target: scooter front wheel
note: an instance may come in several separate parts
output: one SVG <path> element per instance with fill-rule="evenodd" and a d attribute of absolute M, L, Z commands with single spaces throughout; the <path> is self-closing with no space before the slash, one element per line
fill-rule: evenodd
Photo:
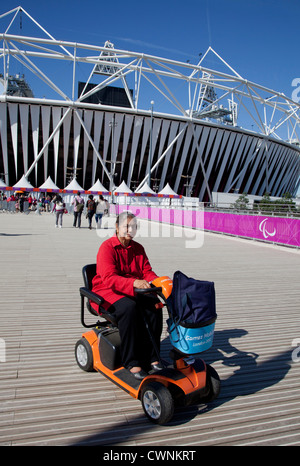
<path fill-rule="evenodd" d="M 221 385 L 220 379 L 218 374 L 214 368 L 208 364 L 206 364 L 207 376 L 207 383 L 208 393 L 206 397 L 202 398 L 201 402 L 206 403 L 208 403 L 214 400 L 219 396 Z"/>
<path fill-rule="evenodd" d="M 162 384 L 158 382 L 150 382 L 142 388 L 141 396 L 141 400 L 144 411 L 147 417 L 153 422 L 159 424 L 164 424 L 168 422 L 173 416 L 174 412 L 174 401 L 170 392 L 167 387 Z"/>

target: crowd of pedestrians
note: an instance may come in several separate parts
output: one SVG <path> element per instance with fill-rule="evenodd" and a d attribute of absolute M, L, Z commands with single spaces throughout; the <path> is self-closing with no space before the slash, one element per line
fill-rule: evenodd
<path fill-rule="evenodd" d="M 27 193 L 22 191 L 17 191 L 8 195 L 4 192 L 0 192 L 0 201 L 5 201 L 8 203 L 12 203 L 14 209 L 10 209 L 11 211 L 13 210 L 17 212 L 23 212 L 26 210 L 36 211 L 35 210 L 46 212 L 50 212 L 51 208 L 50 207 L 52 200 L 51 196 L 49 194 L 45 195 L 43 193 L 39 199 L 38 199 Z"/>
<path fill-rule="evenodd" d="M 55 214 L 55 228 L 62 228 L 63 224 L 63 216 L 68 212 L 66 204 L 60 194 L 43 194 L 38 198 L 33 197 L 32 195 L 22 191 L 12 193 L 11 195 L 7 196 L 5 192 L 0 192 L 0 201 L 12 202 L 14 212 L 35 211 L 38 213 L 43 212 L 51 212 Z M 96 228 L 101 228 L 102 222 L 102 217 L 105 215 L 109 215 L 109 203 L 100 195 L 95 199 L 91 193 L 86 201 L 78 190 L 71 203 L 73 207 L 73 228 L 81 228 L 82 222 L 82 214 L 84 214 L 88 222 L 88 228 L 92 229 L 93 218 L 95 218 Z"/>
<path fill-rule="evenodd" d="M 95 215 L 96 228 L 101 228 L 102 215 L 109 214 L 109 203 L 104 199 L 102 195 L 99 195 L 99 199 L 95 200 L 92 194 L 90 194 L 86 203 L 86 218 L 88 222 L 89 229 L 92 229 L 92 220 Z M 81 226 L 81 216 L 84 209 L 84 200 L 81 195 L 79 191 L 78 191 L 71 204 L 74 205 L 74 209 L 73 213 L 74 217 L 73 223 L 73 227 L 76 228 L 76 225 L 79 229 Z"/>
<path fill-rule="evenodd" d="M 99 195 L 99 199 L 95 200 L 92 194 L 89 195 L 85 205 L 84 204 L 84 199 L 79 190 L 76 195 L 73 199 L 71 205 L 73 205 L 73 228 L 81 228 L 81 219 L 85 206 L 86 208 L 86 212 L 85 216 L 88 221 L 88 225 L 89 229 L 92 229 L 92 220 L 95 215 L 96 222 L 96 228 L 101 228 L 101 222 L 103 214 L 109 215 L 109 205 L 108 201 L 104 199 L 102 195 Z M 62 228 L 63 216 L 64 213 L 68 213 L 64 202 L 60 195 L 56 195 L 53 201 L 54 205 L 53 210 L 56 215 L 56 220 L 55 227 Z"/>

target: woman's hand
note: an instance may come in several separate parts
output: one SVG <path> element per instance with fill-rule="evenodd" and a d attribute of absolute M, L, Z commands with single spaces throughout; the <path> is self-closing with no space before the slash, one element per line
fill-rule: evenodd
<path fill-rule="evenodd" d="M 133 284 L 133 287 L 139 289 L 146 289 L 150 288 L 150 284 L 145 280 L 140 280 L 136 279 Z"/>

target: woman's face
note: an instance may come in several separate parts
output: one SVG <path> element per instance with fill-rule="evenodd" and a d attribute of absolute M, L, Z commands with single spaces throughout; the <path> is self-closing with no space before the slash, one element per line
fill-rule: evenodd
<path fill-rule="evenodd" d="M 128 241 L 132 239 L 135 235 L 137 230 L 137 225 L 136 220 L 137 219 L 128 217 L 129 218 L 125 218 L 121 224 L 117 225 L 116 230 L 117 228 L 117 235 L 121 238 L 123 238 Z"/>

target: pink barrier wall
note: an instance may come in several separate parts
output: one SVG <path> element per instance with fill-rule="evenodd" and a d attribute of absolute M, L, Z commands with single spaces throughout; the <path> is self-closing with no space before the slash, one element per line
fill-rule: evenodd
<path fill-rule="evenodd" d="M 245 237 L 300 247 L 300 219 L 295 219 L 263 216 L 241 215 L 235 214 L 212 212 L 205 212 L 204 220 L 205 230 L 216 231 L 230 234 Z"/>
<path fill-rule="evenodd" d="M 278 243 L 300 247 L 300 219 L 295 219 L 266 216 L 241 215 L 237 214 L 214 212 L 206 212 L 193 210 L 175 209 L 160 208 L 147 206 L 135 206 L 117 205 L 116 208 L 119 213 L 125 210 L 130 210 L 140 218 L 166 223 L 217 232 L 238 236 L 256 239 L 273 243 Z"/>

